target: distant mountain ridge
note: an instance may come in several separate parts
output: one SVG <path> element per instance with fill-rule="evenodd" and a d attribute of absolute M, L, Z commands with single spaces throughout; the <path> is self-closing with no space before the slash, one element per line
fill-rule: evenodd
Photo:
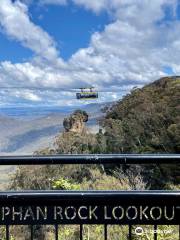
<path fill-rule="evenodd" d="M 20 108 L 5 108 L 0 110 L 0 128 L 1 132 L 0 139 L 0 155 L 15 154 L 32 154 L 37 150 L 43 147 L 48 147 L 52 145 L 53 140 L 58 133 L 62 130 L 63 126 L 63 122 L 64 118 L 68 116 L 72 112 L 79 107 L 53 107 L 46 106 L 41 108 L 37 107 L 33 107 L 27 108 L 24 107 Z M 110 103 L 94 103 L 90 104 L 84 105 L 80 108 L 87 111 L 90 117 L 89 123 L 88 124 L 92 131 L 96 131 L 98 129 L 97 122 L 98 118 L 102 116 L 101 109 L 110 104 Z"/>
<path fill-rule="evenodd" d="M 64 106 L 42 106 L 44 105 L 36 106 L 25 106 L 1 107 L 0 110 L 0 117 L 9 118 L 21 118 L 21 117 L 25 119 L 26 118 L 38 118 L 43 117 L 49 115 L 56 114 L 60 114 L 64 113 L 66 115 L 73 112 L 74 110 L 79 109 L 86 110 L 89 112 L 99 112 L 104 106 L 112 104 L 108 102 L 106 103 L 95 103 L 83 104 L 80 106 L 68 106 L 62 107 Z"/>

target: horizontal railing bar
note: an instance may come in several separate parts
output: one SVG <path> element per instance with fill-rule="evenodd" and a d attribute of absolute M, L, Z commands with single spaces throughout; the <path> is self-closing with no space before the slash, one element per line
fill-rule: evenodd
<path fill-rule="evenodd" d="M 129 196 L 136 197 L 149 197 L 158 198 L 169 197 L 167 198 L 176 197 L 180 198 L 180 191 L 164 190 L 148 190 L 140 191 L 136 190 L 128 191 L 113 191 L 109 190 L 105 191 L 100 190 L 98 191 L 96 190 L 92 191 L 79 191 L 51 190 L 44 190 L 38 191 L 40 190 L 33 190 L 35 191 L 29 190 L 31 191 L 16 191 L 0 192 L 0 200 L 3 199 L 14 199 L 28 199 L 32 198 L 37 199 L 43 198 L 50 199 L 67 198 L 65 199 L 78 198 L 82 198 L 91 197 L 95 198 L 108 197 L 112 198 L 121 197 L 131 197 Z"/>
<path fill-rule="evenodd" d="M 96 154 L 76 155 L 72 155 L 68 154 L 70 155 L 59 155 L 37 156 L 36 155 L 30 156 L 0 156 L 0 165 L 42 165 L 53 164 L 51 165 L 60 164 L 175 164 L 180 163 L 180 154 Z"/>

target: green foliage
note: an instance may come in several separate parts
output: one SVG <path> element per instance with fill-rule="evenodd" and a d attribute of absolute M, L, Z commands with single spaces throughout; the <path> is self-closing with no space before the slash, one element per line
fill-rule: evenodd
<path fill-rule="evenodd" d="M 72 132 L 66 132 L 56 138 L 56 140 L 54 144 L 54 149 L 56 154 L 77 154 L 82 153 L 84 154 L 93 153 L 97 143 L 95 135 L 91 134 L 89 134 L 85 132 L 81 134 L 76 133 Z"/>
<path fill-rule="evenodd" d="M 81 187 L 83 190 L 110 190 L 108 189 L 115 190 L 142 190 L 146 189 L 146 185 L 143 181 L 143 179 L 141 175 L 137 175 L 132 173 L 130 175 L 128 174 L 123 173 L 120 169 L 115 170 L 115 171 L 108 174 L 104 172 L 101 172 L 100 169 L 91 169 L 91 177 L 88 179 L 84 178 L 82 182 Z"/>
<path fill-rule="evenodd" d="M 111 153 L 115 151 L 121 153 L 176 153 L 180 152 L 180 117 L 179 113 L 180 91 L 180 86 L 174 84 L 174 78 L 163 78 L 141 89 L 135 89 L 107 111 L 106 115 L 101 125 L 105 128 L 105 134 L 107 138 L 107 152 Z"/>
<path fill-rule="evenodd" d="M 5 226 L 1 226 L 0 229 L 0 239 L 2 240 L 6 240 L 6 227 Z M 15 240 L 15 238 L 11 233 L 10 236 L 9 240 Z"/>
<path fill-rule="evenodd" d="M 128 230 L 129 230 L 127 225 L 114 225 L 110 226 L 110 224 L 107 229 L 108 231 L 108 239 L 113 240 L 127 240 L 128 238 Z"/>
<path fill-rule="evenodd" d="M 104 135 L 106 138 L 106 153 L 180 153 L 180 90 L 179 79 L 175 78 L 163 78 L 141 89 L 135 89 L 129 94 L 119 101 L 113 106 L 107 110 L 104 118 L 101 122 L 105 132 Z M 165 165 L 151 165 L 143 168 L 143 170 L 146 181 L 147 179 L 152 188 L 164 188 L 167 183 L 176 184 L 180 183 L 180 165 L 173 166 Z"/>
<path fill-rule="evenodd" d="M 62 226 L 64 225 L 61 225 L 61 229 L 59 231 L 59 239 L 68 240 L 79 240 L 79 227 L 74 225 L 68 226 L 69 225 Z M 53 237 L 52 240 L 54 239 Z"/>
<path fill-rule="evenodd" d="M 178 226 L 164 225 L 166 226 L 158 226 L 158 229 L 156 230 L 160 230 L 158 232 L 158 236 L 157 240 L 171 240 L 171 239 L 175 240 L 179 240 L 179 230 Z"/>
<path fill-rule="evenodd" d="M 96 239 L 100 240 L 104 240 L 104 230 L 102 225 L 85 225 L 83 228 L 83 239 L 86 240 L 92 240 Z"/>
<path fill-rule="evenodd" d="M 78 184 L 74 184 L 71 182 L 70 181 L 70 180 L 62 178 L 58 178 L 60 179 L 53 181 L 52 186 L 52 188 L 58 190 L 56 189 L 61 190 L 80 190 L 80 185 Z"/>

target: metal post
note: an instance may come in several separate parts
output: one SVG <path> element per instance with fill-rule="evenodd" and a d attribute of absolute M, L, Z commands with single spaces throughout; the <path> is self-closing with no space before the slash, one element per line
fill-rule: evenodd
<path fill-rule="evenodd" d="M 33 240 L 33 232 L 34 228 L 33 230 L 33 225 L 31 225 L 31 240 Z"/>
<path fill-rule="evenodd" d="M 157 240 L 157 225 L 154 225 L 154 240 Z"/>
<path fill-rule="evenodd" d="M 83 225 L 81 223 L 80 228 L 80 240 L 83 240 Z"/>
<path fill-rule="evenodd" d="M 104 240 L 105 240 L 109 239 L 107 237 L 107 224 L 105 224 L 104 227 Z"/>
<path fill-rule="evenodd" d="M 129 240 L 132 240 L 132 227 L 133 226 L 129 225 Z"/>
<path fill-rule="evenodd" d="M 9 240 L 10 239 L 9 232 L 9 225 L 6 225 L 6 240 Z"/>
<path fill-rule="evenodd" d="M 59 234 L 58 232 L 59 228 L 59 227 L 56 223 L 55 228 L 55 240 L 58 240 L 59 238 Z"/>

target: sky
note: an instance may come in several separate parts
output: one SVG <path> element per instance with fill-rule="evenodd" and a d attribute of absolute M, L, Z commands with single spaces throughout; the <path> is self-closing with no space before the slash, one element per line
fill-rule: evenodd
<path fill-rule="evenodd" d="M 171 75 L 180 75 L 180 0 L 55 0 L 0 0 L 0 107 L 27 105 L 50 105 L 69 106 L 82 104 L 75 97 L 75 90 L 81 87 L 93 86 L 100 92 L 98 102 L 116 101 L 135 87 L 141 87 L 164 76 Z"/>

